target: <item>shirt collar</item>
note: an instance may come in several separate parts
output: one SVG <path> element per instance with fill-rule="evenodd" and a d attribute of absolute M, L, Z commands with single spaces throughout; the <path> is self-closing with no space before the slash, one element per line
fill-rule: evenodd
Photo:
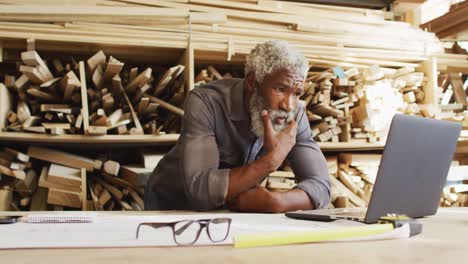
<path fill-rule="evenodd" d="M 230 105 L 230 110 L 229 115 L 231 119 L 232 120 L 237 121 L 246 120 L 250 118 L 249 114 L 246 110 L 245 107 L 244 98 L 244 94 L 246 90 L 246 80 L 244 79 L 243 81 L 239 82 L 233 87 L 231 88 Z"/>

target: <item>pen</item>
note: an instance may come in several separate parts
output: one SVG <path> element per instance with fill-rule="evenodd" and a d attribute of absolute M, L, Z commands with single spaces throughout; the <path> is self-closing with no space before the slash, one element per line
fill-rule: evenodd
<path fill-rule="evenodd" d="M 13 217 L 0 218 L 0 224 L 11 224 L 16 223 L 18 218 L 20 217 L 18 216 L 11 216 Z"/>
<path fill-rule="evenodd" d="M 9 216 L 5 218 L 0 218 L 0 224 L 13 224 L 18 222 L 31 223 L 87 223 L 94 223 L 94 217 L 90 216 L 78 216 L 56 215 L 49 215 L 45 214 L 41 215 L 36 215 L 32 215 L 22 216 Z"/>

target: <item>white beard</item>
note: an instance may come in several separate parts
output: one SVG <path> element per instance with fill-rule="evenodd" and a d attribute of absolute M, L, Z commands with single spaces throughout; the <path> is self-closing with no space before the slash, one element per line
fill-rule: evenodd
<path fill-rule="evenodd" d="M 274 130 L 277 132 L 284 130 L 285 128 L 289 126 L 289 122 L 294 119 L 297 111 L 297 108 L 289 112 L 281 110 L 269 110 L 265 108 L 265 103 L 263 98 L 258 93 L 258 89 L 255 90 L 249 102 L 250 112 L 252 131 L 254 135 L 260 138 L 263 138 L 264 131 L 263 120 L 261 114 L 262 110 L 267 110 Z M 274 120 L 279 117 L 285 117 L 287 121 L 282 124 L 275 124 Z"/>

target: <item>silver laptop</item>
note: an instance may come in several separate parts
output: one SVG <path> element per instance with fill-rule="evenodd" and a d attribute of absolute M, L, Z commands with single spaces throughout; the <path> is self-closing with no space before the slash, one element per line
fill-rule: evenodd
<path fill-rule="evenodd" d="M 329 221 L 337 219 L 347 219 L 371 223 L 377 222 L 379 218 L 388 214 L 404 214 L 414 218 L 436 214 L 443 187 L 445 183 L 461 129 L 461 124 L 453 122 L 397 114 L 393 118 L 368 208 L 349 208 L 314 210 L 287 212 L 286 216 L 299 219 Z"/>

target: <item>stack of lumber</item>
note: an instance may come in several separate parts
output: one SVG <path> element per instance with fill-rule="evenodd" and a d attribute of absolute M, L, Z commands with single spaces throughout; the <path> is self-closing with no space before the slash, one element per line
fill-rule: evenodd
<path fill-rule="evenodd" d="M 48 58 L 44 61 L 35 50 L 21 52 L 22 64 L 19 68 L 19 72 L 15 74 L 5 74 L 4 79 L 5 85 L 10 91 L 11 96 L 10 104 L 16 105 L 6 115 L 6 131 L 60 134 L 81 134 L 94 135 L 117 134 L 152 134 L 156 135 L 162 132 L 179 133 L 179 117 L 184 113 L 177 105 L 183 104 L 184 94 L 184 66 L 177 65 L 159 73 L 153 73 L 152 68 L 125 67 L 124 63 L 111 56 L 106 56 L 103 51 L 99 51 L 86 61 L 86 67 L 83 61 L 78 63 L 72 56 L 66 61 L 56 58 Z"/>
<path fill-rule="evenodd" d="M 458 33 L 466 30 L 466 24 L 468 21 L 466 14 L 468 13 L 468 2 L 464 1 L 460 1 L 460 3 L 454 4 L 450 6 L 450 11 L 443 15 L 437 18 L 423 24 L 420 27 L 429 31 L 436 33 L 439 38 L 443 38 L 452 37 Z"/>
<path fill-rule="evenodd" d="M 398 67 L 413 66 L 435 54 L 443 54 L 443 49 L 435 34 L 427 32 L 403 22 L 385 20 L 393 15 L 380 10 L 375 10 L 267 0 L 258 1 L 232 0 L 209 1 L 205 0 L 93 0 L 73 5 L 68 2 L 52 0 L 40 5 L 31 0 L 1 0 L 0 7 L 0 38 L 33 39 L 37 41 L 60 41 L 84 43 L 106 43 L 120 45 L 147 47 L 151 46 L 181 48 L 192 47 L 207 60 L 222 58 L 229 61 L 238 55 L 248 54 L 255 44 L 273 38 L 288 40 L 300 48 L 313 65 L 328 67 L 332 65 L 363 68 L 375 64 L 388 67 Z M 466 62 L 461 62 L 462 67 L 467 67 Z M 315 19 L 310 19 L 311 13 Z"/>
<path fill-rule="evenodd" d="M 121 167 L 119 162 L 112 160 L 102 160 L 90 158 L 54 149 L 30 146 L 25 153 L 9 148 L 5 148 L 0 152 L 2 165 L 0 165 L 0 205 L 3 210 L 29 210 L 33 211 L 53 209 L 58 210 L 71 209 L 94 210 L 144 210 L 143 195 L 143 183 L 136 183 L 132 180 L 139 176 L 134 171 Z"/>

